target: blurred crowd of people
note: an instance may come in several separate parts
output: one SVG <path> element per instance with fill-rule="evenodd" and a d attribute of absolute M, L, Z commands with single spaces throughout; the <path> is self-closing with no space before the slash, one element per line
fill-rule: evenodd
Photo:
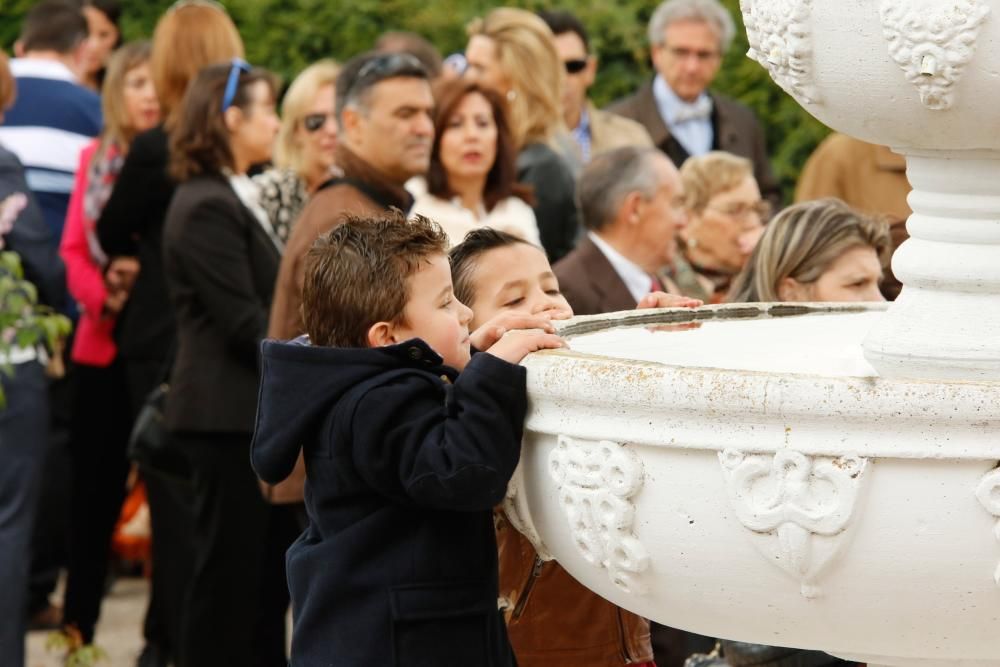
<path fill-rule="evenodd" d="M 504 253 L 499 270 L 478 276 L 492 311 L 592 314 L 644 307 L 763 301 L 878 301 L 899 294 L 887 262 L 905 234 L 907 184 L 903 159 L 886 149 L 834 133 L 804 165 L 793 204 L 786 206 L 769 162 L 763 127 L 750 109 L 710 88 L 736 31 L 732 17 L 717 0 L 666 0 L 654 10 L 647 29 L 654 76 L 632 94 L 601 110 L 587 97 L 600 65 L 585 25 L 570 12 L 496 8 L 468 25 L 466 51 L 445 58 L 420 35 L 394 31 L 343 64 L 321 59 L 284 86 L 261 63 L 247 64 L 239 30 L 220 3 L 180 0 L 161 17 L 150 40 L 122 42 L 118 0 L 44 0 L 29 10 L 10 59 L 0 51 L 0 207 L 19 206 L 5 246 L 18 253 L 41 301 L 75 322 L 65 376 L 44 378 L 46 351 L 14 347 L 0 359 L 15 371 L 0 377 L 10 402 L 0 421 L 0 665 L 21 666 L 26 627 L 73 628 L 86 644 L 93 640 L 109 573 L 110 551 L 126 497 L 140 487 L 151 525 L 151 593 L 139 666 L 286 665 L 288 591 L 284 554 L 309 520 L 303 508 L 303 463 L 279 485 L 259 483 L 247 457 L 256 417 L 260 342 L 302 335 L 303 261 L 314 241 L 345 216 L 398 210 L 437 221 L 459 251 L 452 258 L 458 296 L 464 264 L 474 253 Z M 588 667 L 639 664 L 680 667 L 691 653 L 710 652 L 716 641 L 647 622 L 584 589 L 554 562 L 543 562 L 502 515 L 497 515 L 501 606 L 519 664 Z M 166 447 L 161 458 L 128 456 L 135 419 L 162 387 Z M 759 664 L 826 665 L 836 661 L 822 654 L 726 643 L 726 655 L 766 655 Z M 66 587 L 61 607 L 50 598 L 63 572 Z"/>

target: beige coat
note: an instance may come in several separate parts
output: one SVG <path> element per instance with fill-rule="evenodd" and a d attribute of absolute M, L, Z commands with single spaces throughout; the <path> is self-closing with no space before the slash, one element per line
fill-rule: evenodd
<path fill-rule="evenodd" d="M 652 146 L 653 142 L 649 134 L 643 126 L 636 121 L 614 113 L 597 109 L 592 103 L 588 102 L 587 107 L 590 120 L 591 138 L 591 157 L 618 148 L 628 146 Z"/>

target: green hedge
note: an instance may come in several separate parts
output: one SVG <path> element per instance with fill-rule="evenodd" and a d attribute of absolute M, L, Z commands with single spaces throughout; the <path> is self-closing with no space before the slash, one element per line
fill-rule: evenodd
<path fill-rule="evenodd" d="M 446 54 L 464 49 L 464 24 L 496 5 L 479 0 L 227 0 L 226 5 L 240 29 L 251 61 L 279 72 L 288 81 L 307 64 L 322 57 L 347 58 L 370 47 L 380 33 L 392 29 L 414 30 L 426 36 Z M 807 156 L 828 131 L 771 81 L 765 70 L 745 57 L 747 45 L 740 21 L 737 39 L 726 57 L 714 88 L 742 101 L 755 110 L 765 126 L 774 167 L 789 197 L 797 176 Z M 656 3 L 642 0 L 573 0 L 560 4 L 531 0 L 515 0 L 511 4 L 532 9 L 559 7 L 574 11 L 588 26 L 595 51 L 600 55 L 601 67 L 592 95 L 599 106 L 628 93 L 649 77 L 651 70 L 644 29 Z M 169 0 L 123 0 L 126 7 L 123 28 L 127 39 L 149 36 L 158 16 L 172 4 Z M 9 50 L 17 36 L 20 18 L 35 0 L 0 0 L 5 5 L 0 21 L 0 42 Z M 739 22 L 738 0 L 723 0 Z"/>

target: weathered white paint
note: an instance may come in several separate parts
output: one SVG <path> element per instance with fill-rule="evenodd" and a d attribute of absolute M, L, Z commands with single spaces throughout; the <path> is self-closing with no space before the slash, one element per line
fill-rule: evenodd
<path fill-rule="evenodd" d="M 530 402 L 516 501 L 540 542 L 579 581 L 623 607 L 671 626 L 738 640 L 817 649 L 885 665 L 1000 665 L 1000 589 L 994 579 L 1000 559 L 1000 542 L 995 530 L 1000 514 L 1000 480 L 994 472 L 1000 459 L 1000 383 L 890 379 L 844 372 L 844 346 L 853 360 L 867 327 L 888 316 L 880 307 L 717 306 L 696 311 L 645 311 L 577 318 L 561 326 L 572 349 L 534 354 L 527 359 Z M 612 536 L 632 538 L 648 558 L 632 579 L 640 587 L 621 586 L 603 560 L 579 546 L 580 526 L 566 516 L 564 486 L 553 478 L 552 461 L 568 448 L 581 447 L 574 457 L 590 474 L 580 486 L 591 496 L 602 474 L 594 455 L 605 440 L 641 462 L 641 486 L 632 472 L 616 479 L 628 511 L 611 513 Z M 783 365 L 782 347 L 797 361 L 809 356 L 810 373 L 768 372 L 760 362 Z M 721 350 L 742 358 L 733 368 L 712 367 L 710 356 Z M 690 322 L 704 322 L 700 330 L 682 330 Z M 600 350 L 602 339 L 620 346 Z M 697 338 L 712 339 L 699 352 Z M 631 329 L 602 333 L 621 324 Z"/>

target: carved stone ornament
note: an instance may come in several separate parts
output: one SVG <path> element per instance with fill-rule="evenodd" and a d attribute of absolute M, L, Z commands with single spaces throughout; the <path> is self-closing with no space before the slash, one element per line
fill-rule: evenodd
<path fill-rule="evenodd" d="M 1000 541 L 1000 469 L 994 469 L 983 477 L 976 491 L 976 496 L 985 509 L 998 520 L 994 530 L 995 535 Z M 1000 585 L 1000 566 L 999 564 L 994 572 L 994 580 L 997 585 Z"/>
<path fill-rule="evenodd" d="M 504 500 L 502 504 L 503 510 L 510 524 L 530 542 L 541 559 L 548 561 L 553 559 L 553 557 L 541 539 L 534 524 L 529 510 L 525 502 L 523 465 L 523 461 L 518 464 L 512 477 L 508 484 Z"/>
<path fill-rule="evenodd" d="M 773 563 L 800 582 L 802 595 L 807 598 L 819 597 L 821 591 L 813 582 L 832 560 L 840 546 L 840 537 L 850 522 L 867 465 L 867 459 L 855 457 L 808 457 L 795 451 L 780 451 L 774 455 L 746 454 L 732 449 L 719 453 L 731 503 L 740 522 L 754 534 L 755 546 Z"/>
<path fill-rule="evenodd" d="M 576 547 L 588 563 L 606 569 L 613 583 L 626 593 L 642 595 L 646 590 L 639 577 L 649 567 L 649 557 L 645 548 L 632 532 L 635 510 L 633 498 L 641 491 L 644 480 L 643 464 L 637 455 L 621 444 L 607 441 L 592 442 L 561 436 L 549 459 L 549 471 L 558 488 L 559 502 L 569 522 Z"/>
<path fill-rule="evenodd" d="M 803 104 L 813 104 L 821 102 L 820 96 L 813 84 L 811 30 L 809 22 L 812 0 L 741 0 L 740 5 L 743 15 L 749 43 L 748 56 L 766 68 L 776 83 Z"/>
<path fill-rule="evenodd" d="M 880 0 L 880 14 L 884 37 L 887 41 L 890 55 L 902 69 L 908 81 L 917 88 L 923 105 L 932 110 L 947 110 L 953 105 L 955 84 L 960 80 L 965 68 L 973 57 L 980 28 L 990 13 L 990 6 L 982 0 L 956 0 L 938 3 L 920 2 L 913 0 Z"/>

